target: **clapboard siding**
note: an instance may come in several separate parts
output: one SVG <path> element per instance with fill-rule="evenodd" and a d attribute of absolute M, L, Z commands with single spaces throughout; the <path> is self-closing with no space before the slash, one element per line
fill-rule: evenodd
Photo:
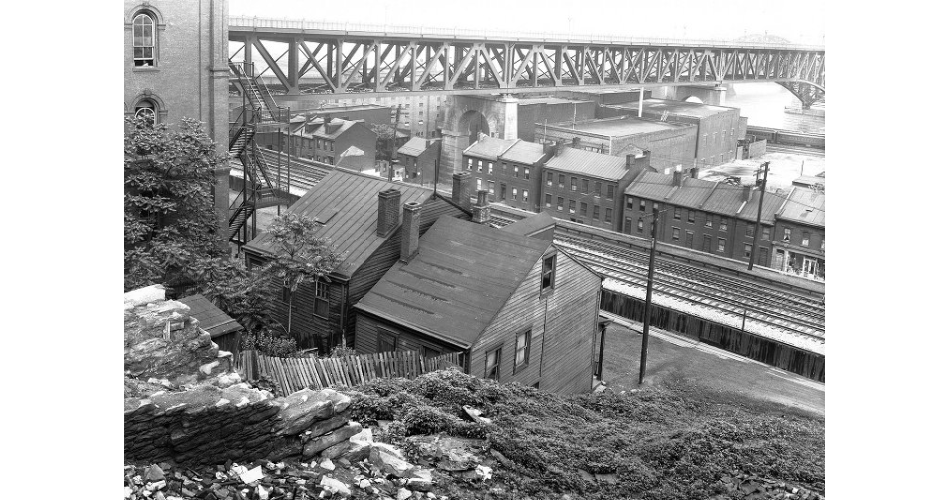
<path fill-rule="evenodd" d="M 315 316 L 315 284 L 302 284 L 293 295 L 293 315 L 292 334 L 301 349 L 318 348 L 320 354 L 328 354 L 334 342 L 339 341 L 339 326 L 341 318 L 341 307 L 344 301 L 346 281 L 334 280 L 329 287 L 329 304 L 328 319 Z M 271 310 L 275 319 L 286 328 L 289 304 L 282 301 L 282 281 L 275 277 L 271 282 L 271 288 L 273 292 L 270 303 Z"/>
<path fill-rule="evenodd" d="M 357 316 L 355 348 L 358 354 L 369 354 L 378 352 L 377 342 L 379 326 L 397 335 L 396 351 L 416 351 L 423 354 L 425 347 L 441 354 L 464 351 L 461 347 L 455 346 L 435 340 L 406 328 L 359 311 Z"/>
<path fill-rule="evenodd" d="M 539 387 L 550 392 L 569 393 L 590 391 L 592 384 L 593 338 L 597 330 L 599 293 L 602 283 L 597 276 L 559 252 L 556 264 L 554 291 L 540 296 L 540 275 L 542 259 L 537 261 L 525 279 L 512 295 L 471 349 L 470 368 L 472 374 L 481 377 L 485 376 L 486 353 L 501 346 L 500 383 L 518 382 L 527 386 L 540 382 Z M 514 364 L 517 334 L 531 328 L 531 345 L 528 365 L 514 374 Z"/>

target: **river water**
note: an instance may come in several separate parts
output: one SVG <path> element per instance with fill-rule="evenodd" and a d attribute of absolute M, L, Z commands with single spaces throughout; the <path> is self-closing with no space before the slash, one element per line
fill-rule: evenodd
<path fill-rule="evenodd" d="M 772 83 L 749 83 L 747 84 L 734 84 L 725 99 L 725 106 L 741 108 L 741 116 L 748 117 L 748 125 L 753 125 L 812 133 L 825 133 L 825 120 L 824 116 L 805 115 L 798 113 L 789 113 L 784 110 L 788 107 L 800 108 L 800 101 L 787 90 L 779 85 Z"/>

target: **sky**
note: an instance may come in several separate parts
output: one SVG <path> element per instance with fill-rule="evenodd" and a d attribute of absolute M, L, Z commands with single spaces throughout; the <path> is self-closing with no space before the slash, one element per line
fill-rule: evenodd
<path fill-rule="evenodd" d="M 816 0 L 795 0 L 791 2 L 767 2 L 760 0 L 668 0 L 661 2 L 635 2 L 615 0 L 599 0 L 592 2 L 553 0 L 480 0 L 476 2 L 453 2 L 429 0 L 359 0 L 352 2 L 324 2 L 313 0 L 229 0 L 230 15 L 373 24 L 406 25 L 510 31 L 539 31 L 563 33 L 624 34 L 628 36 L 730 40 L 748 34 L 768 34 L 783 37 L 794 43 L 809 44 L 822 44 L 825 31 L 823 2 Z"/>

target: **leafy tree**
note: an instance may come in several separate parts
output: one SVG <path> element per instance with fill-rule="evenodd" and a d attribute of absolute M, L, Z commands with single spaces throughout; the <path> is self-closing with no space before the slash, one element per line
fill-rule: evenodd
<path fill-rule="evenodd" d="M 376 153 L 376 160 L 384 160 L 390 162 L 392 161 L 392 146 L 391 142 L 394 140 L 394 127 L 390 125 L 371 124 L 371 129 L 377 134 Z"/>
<path fill-rule="evenodd" d="M 125 291 L 159 282 L 171 286 L 188 282 L 188 268 L 199 257 L 221 258 L 226 252 L 217 234 L 218 221 L 213 202 L 214 168 L 227 162 L 226 157 L 217 153 L 214 144 L 204 132 L 199 122 L 183 118 L 179 130 L 171 130 L 164 124 L 153 126 L 146 121 L 128 119 L 124 145 L 124 195 Z"/>
<path fill-rule="evenodd" d="M 342 262 L 343 257 L 328 238 L 317 236 L 316 230 L 323 225 L 314 219 L 288 212 L 274 219 L 268 229 L 268 233 L 272 240 L 273 257 L 265 268 L 265 274 L 279 278 L 289 290 L 289 309 L 287 317 L 287 333 L 292 334 L 292 316 L 294 295 L 301 284 L 315 283 L 320 279 L 328 279 L 328 275 Z"/>

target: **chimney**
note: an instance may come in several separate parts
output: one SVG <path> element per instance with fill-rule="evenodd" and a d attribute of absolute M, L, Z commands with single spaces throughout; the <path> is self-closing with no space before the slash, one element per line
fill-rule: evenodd
<path fill-rule="evenodd" d="M 565 148 L 565 142 L 561 139 L 557 139 L 555 145 L 554 156 L 558 156 L 562 154 L 562 153 Z"/>
<path fill-rule="evenodd" d="M 575 149 L 581 149 L 580 142 L 580 138 L 578 137 L 573 137 L 572 141 L 572 145 L 571 147 Z"/>
<path fill-rule="evenodd" d="M 471 208 L 470 200 L 471 182 L 471 176 L 470 172 L 458 172 L 453 174 L 452 178 L 453 182 L 452 197 L 452 202 L 466 210 L 470 210 Z"/>
<path fill-rule="evenodd" d="M 479 190 L 477 193 L 477 202 L 473 209 L 473 213 L 472 222 L 483 224 L 487 224 L 490 219 L 490 207 L 488 201 L 487 202 L 488 191 L 484 190 Z"/>
<path fill-rule="evenodd" d="M 392 188 L 378 192 L 378 208 L 377 235 L 380 237 L 386 237 L 399 223 L 399 216 L 398 212 L 401 194 L 399 190 Z"/>
<path fill-rule="evenodd" d="M 699 170 L 697 167 L 693 167 L 690 169 L 691 177 L 697 179 Z"/>
<path fill-rule="evenodd" d="M 673 177 L 673 183 L 675 187 L 681 187 L 682 185 L 682 180 L 683 174 L 680 170 L 676 170 L 672 173 Z"/>
<path fill-rule="evenodd" d="M 753 186 L 749 185 L 746 185 L 742 186 L 742 201 L 747 202 L 749 202 L 751 198 L 752 194 L 752 190 Z"/>
<path fill-rule="evenodd" d="M 556 150 L 556 146 L 554 142 L 550 142 L 548 143 L 544 143 L 543 146 L 543 154 L 546 155 L 551 155 L 551 156 L 555 155 Z"/>
<path fill-rule="evenodd" d="M 403 209 L 403 219 L 401 239 L 401 243 L 400 262 L 409 263 L 412 258 L 418 251 L 420 219 L 422 204 L 418 202 L 409 202 L 404 204 Z"/>

